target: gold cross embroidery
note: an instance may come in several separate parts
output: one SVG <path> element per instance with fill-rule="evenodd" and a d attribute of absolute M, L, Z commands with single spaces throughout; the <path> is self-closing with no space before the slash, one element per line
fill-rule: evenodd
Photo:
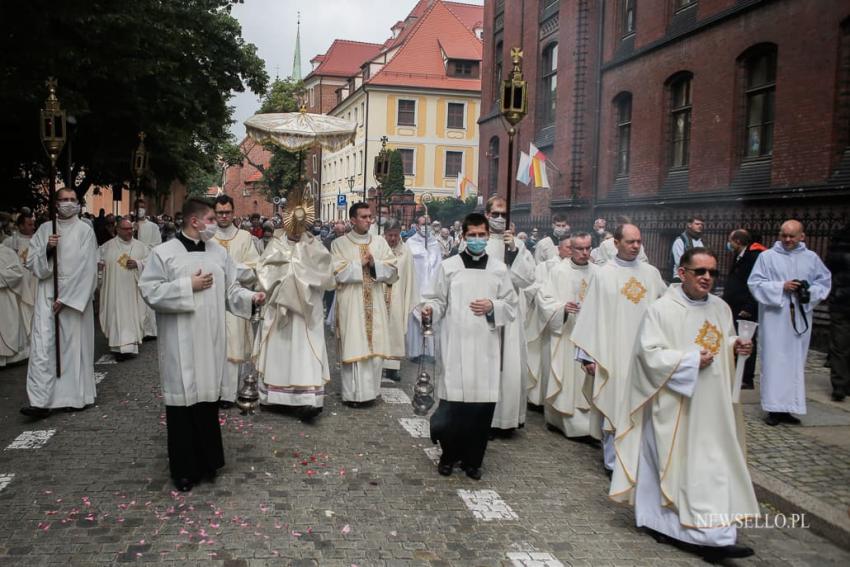
<path fill-rule="evenodd" d="M 580 302 L 583 302 L 587 292 L 588 286 L 588 282 L 584 279 L 582 279 L 578 293 L 578 298 Z"/>
<path fill-rule="evenodd" d="M 619 292 L 626 297 L 630 301 L 635 304 L 637 304 L 646 296 L 647 290 L 643 284 L 634 277 L 630 277 L 630 278 Z"/>
<path fill-rule="evenodd" d="M 707 321 L 705 321 L 699 331 L 694 343 L 716 356 L 720 349 L 723 339 L 723 335 L 717 327 Z"/>

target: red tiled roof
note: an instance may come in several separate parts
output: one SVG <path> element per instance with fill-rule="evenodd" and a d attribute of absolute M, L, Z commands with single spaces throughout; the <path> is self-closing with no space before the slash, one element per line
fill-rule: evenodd
<path fill-rule="evenodd" d="M 318 67 L 309 73 L 308 77 L 315 75 L 343 77 L 347 78 L 356 75 L 363 64 L 380 53 L 383 46 L 378 44 L 336 39 L 325 54 L 314 57 L 311 61 L 317 60 L 321 61 Z"/>
<path fill-rule="evenodd" d="M 477 91 L 481 88 L 481 80 L 447 77 L 443 51 L 452 58 L 482 60 L 482 43 L 456 13 L 449 9 L 448 3 L 435 0 L 428 10 L 419 18 L 414 26 L 404 30 L 405 41 L 393 58 L 377 73 L 369 79 L 368 84 Z M 469 8 L 477 8 L 479 13 L 476 19 L 480 20 L 483 14 L 483 7 L 470 5 Z M 427 4 L 427 0 L 421 0 L 414 9 L 414 12 Z M 468 17 L 472 11 L 464 11 Z"/>
<path fill-rule="evenodd" d="M 483 28 L 483 6 L 456 2 L 443 2 L 448 9 L 457 16 L 460 21 L 472 32 L 477 28 Z"/>

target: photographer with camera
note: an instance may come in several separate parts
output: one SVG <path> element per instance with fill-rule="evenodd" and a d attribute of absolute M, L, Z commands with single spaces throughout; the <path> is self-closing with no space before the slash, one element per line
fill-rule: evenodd
<path fill-rule="evenodd" d="M 800 420 L 790 414 L 804 415 L 806 411 L 805 366 L 811 336 L 812 314 L 815 306 L 829 295 L 832 276 L 817 254 L 807 249 L 804 243 L 805 235 L 802 223 L 796 220 L 788 220 L 782 224 L 778 242 L 759 256 L 748 280 L 750 291 L 758 303 L 759 336 L 761 364 L 761 405 L 766 414 L 765 422 L 772 427 L 780 423 L 799 424 Z"/>

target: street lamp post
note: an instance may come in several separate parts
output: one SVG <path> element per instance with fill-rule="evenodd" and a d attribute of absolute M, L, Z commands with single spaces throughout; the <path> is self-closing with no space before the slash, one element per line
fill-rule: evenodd
<path fill-rule="evenodd" d="M 132 154 L 131 160 L 131 169 L 135 179 L 135 194 L 133 203 L 137 226 L 138 228 L 139 217 L 138 210 L 136 203 L 141 195 L 141 179 L 143 175 L 148 168 L 148 163 L 149 157 L 144 142 L 146 135 L 143 131 L 138 133 L 139 144 Z"/>
<path fill-rule="evenodd" d="M 377 191 L 378 227 L 379 235 L 381 230 L 381 213 L 383 186 L 389 174 L 390 159 L 386 147 L 388 140 L 388 136 L 382 136 L 380 140 L 382 144 L 381 150 L 375 158 L 373 173 L 375 178 L 379 184 Z"/>
<path fill-rule="evenodd" d="M 349 187 L 349 193 L 353 193 L 353 189 L 355 182 L 355 177 L 352 175 L 351 177 L 347 178 L 347 182 Z M 364 201 L 365 199 L 365 191 L 364 193 Z"/>
<path fill-rule="evenodd" d="M 62 110 L 56 94 L 57 81 L 50 77 L 47 82 L 48 94 L 44 107 L 40 113 L 40 137 L 44 148 L 50 160 L 49 175 L 49 211 L 53 234 L 58 234 L 56 215 L 56 187 L 57 161 L 66 140 L 66 112 Z M 56 374 L 57 378 L 61 377 L 61 356 L 59 314 L 54 313 Z M 53 251 L 53 286 L 54 298 L 59 298 L 59 288 L 58 281 L 59 271 L 58 267 L 59 251 L 57 246 Z"/>
<path fill-rule="evenodd" d="M 508 137 L 508 147 L 507 166 L 508 170 L 506 198 L 506 227 L 510 230 L 510 222 L 512 195 L 512 179 L 516 176 L 512 174 L 514 138 L 516 134 L 516 125 L 527 115 L 527 82 L 523 79 L 521 65 L 523 54 L 519 47 L 512 47 L 511 53 L 513 68 L 511 76 L 502 82 L 502 95 L 500 105 L 500 112 L 509 125 L 507 129 Z"/>

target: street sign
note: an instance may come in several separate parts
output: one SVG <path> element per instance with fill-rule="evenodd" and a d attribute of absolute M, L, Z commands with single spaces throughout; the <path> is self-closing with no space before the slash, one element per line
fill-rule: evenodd
<path fill-rule="evenodd" d="M 337 195 L 337 206 L 341 208 L 345 208 L 347 205 L 347 199 L 346 195 L 339 194 L 341 195 Z"/>

